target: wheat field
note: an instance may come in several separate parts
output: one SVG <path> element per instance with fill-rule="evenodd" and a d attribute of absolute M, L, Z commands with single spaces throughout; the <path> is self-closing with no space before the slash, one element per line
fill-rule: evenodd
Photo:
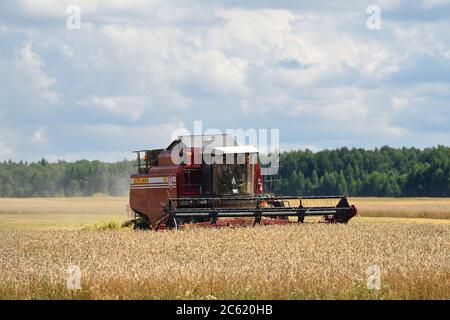
<path fill-rule="evenodd" d="M 23 199 L 9 198 L 0 198 L 0 230 L 27 230 L 31 229 L 44 230 L 74 230 L 95 224 L 112 222 L 119 223 L 128 219 L 126 208 L 128 201 L 128 197 L 92 197 L 90 198 L 27 198 Z M 400 222 L 437 223 L 450 223 L 450 198 L 349 198 L 350 203 L 357 205 L 359 216 L 350 221 L 361 220 L 368 222 Z M 293 201 L 290 205 L 297 206 L 299 201 Z"/>
<path fill-rule="evenodd" d="M 450 220 L 446 219 L 448 200 L 437 201 L 436 209 L 428 199 L 351 199 L 358 205 L 361 216 L 354 218 L 348 225 L 333 225 L 314 223 L 266 226 L 251 228 L 195 228 L 178 231 L 133 231 L 128 228 L 104 231 L 100 228 L 85 228 L 106 221 L 122 221 L 126 219 L 125 207 L 126 198 L 72 199 L 0 199 L 0 299 L 450 299 Z M 80 266 L 81 274 L 81 290 L 69 290 L 66 285 L 68 276 L 67 268 L 72 265 Z M 381 272 L 381 290 L 367 289 L 368 267 L 377 265 Z M 380 210 L 379 201 L 392 202 L 392 213 Z M 420 208 L 426 211 L 426 218 L 419 212 Z"/>
<path fill-rule="evenodd" d="M 126 206 L 128 202 L 128 197 L 87 197 L 85 198 L 24 198 L 20 199 L 14 198 L 0 198 L 0 230 L 26 230 L 33 229 L 44 230 L 79 229 L 93 224 L 105 222 L 121 222 L 127 219 Z"/>
<path fill-rule="evenodd" d="M 0 299 L 62 299 L 66 298 L 101 299 L 268 299 L 450 299 L 450 226 L 429 224 L 354 224 L 350 225 L 335 225 L 313 224 L 278 226 L 264 226 L 253 228 L 194 229 L 181 231 L 149 232 L 119 231 L 1 231 L 0 236 Z M 81 268 L 81 290 L 70 291 L 66 287 L 67 267 L 75 264 Z M 381 290 L 367 290 L 367 267 L 377 264 L 381 270 Z"/>
<path fill-rule="evenodd" d="M 361 215 L 365 217 L 384 217 L 407 218 L 443 219 L 450 219 L 450 198 L 350 198 L 349 201 L 356 204 L 359 209 Z"/>

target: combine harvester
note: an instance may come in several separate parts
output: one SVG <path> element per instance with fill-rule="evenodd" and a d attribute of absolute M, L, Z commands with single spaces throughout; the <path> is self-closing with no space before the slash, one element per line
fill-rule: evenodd
<path fill-rule="evenodd" d="M 270 190 L 271 180 L 262 175 L 261 167 L 258 161 L 258 149 L 254 146 L 240 145 L 228 135 L 203 135 L 201 136 L 183 136 L 174 141 L 165 149 L 134 151 L 137 155 L 137 174 L 131 175 L 130 196 L 130 207 L 134 213 L 134 225 L 136 229 L 170 229 L 191 226 L 240 226 L 260 224 L 274 224 L 303 223 L 306 216 L 322 216 L 325 223 L 347 223 L 357 212 L 355 206 L 349 204 L 346 196 L 305 196 L 291 197 L 274 195 L 270 192 L 264 192 L 264 187 Z M 214 156 L 215 161 L 204 161 Z M 224 161 L 216 161 L 220 158 Z"/>

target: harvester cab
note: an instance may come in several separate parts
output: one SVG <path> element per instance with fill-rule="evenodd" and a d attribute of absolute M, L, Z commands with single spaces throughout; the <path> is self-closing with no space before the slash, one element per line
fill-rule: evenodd
<path fill-rule="evenodd" d="M 295 197 L 277 196 L 270 193 L 264 193 L 264 179 L 258 159 L 258 149 L 251 145 L 239 145 L 230 135 L 202 135 L 200 136 L 180 136 L 165 149 L 134 151 L 137 155 L 137 173 L 131 176 L 130 195 L 130 205 L 135 215 L 134 223 L 136 228 L 150 228 L 156 230 L 162 228 L 177 228 L 182 226 L 201 225 L 205 226 L 234 225 L 279 224 L 302 222 L 306 216 L 322 216 L 326 222 L 334 222 L 345 223 L 356 214 L 356 208 L 349 205 L 346 196 L 313 197 L 299 196 Z M 320 205 L 312 205 L 313 200 Z"/>

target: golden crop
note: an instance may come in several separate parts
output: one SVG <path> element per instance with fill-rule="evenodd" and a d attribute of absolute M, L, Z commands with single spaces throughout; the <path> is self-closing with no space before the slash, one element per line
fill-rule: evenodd
<path fill-rule="evenodd" d="M 0 298 L 50 299 L 55 298 L 74 298 L 103 299 L 107 298 L 192 299 L 236 298 L 275 299 L 335 298 L 354 299 L 375 298 L 398 299 L 450 299 L 450 224 L 379 223 L 356 222 L 346 225 L 334 225 L 307 223 L 302 225 L 266 226 L 251 228 L 192 229 L 179 231 L 94 231 L 90 230 L 70 231 L 8 230 L 0 231 Z M 82 268 L 81 291 L 66 289 L 67 267 L 73 264 Z M 366 289 L 366 269 L 373 264 L 381 268 L 381 290 L 375 291 Z"/>
<path fill-rule="evenodd" d="M 120 223 L 127 219 L 125 209 L 128 202 L 128 197 L 93 197 L 89 198 L 36 198 L 20 199 L 0 198 L 0 230 L 20 229 L 25 230 L 33 229 L 46 230 L 77 229 L 99 223 Z M 360 216 L 363 220 L 372 221 L 374 216 L 378 222 L 380 217 L 389 217 L 390 222 L 394 218 L 402 218 L 419 219 L 423 222 L 427 222 L 427 219 L 440 219 L 442 223 L 448 223 L 450 218 L 450 198 L 350 198 L 350 203 L 356 205 Z M 299 201 L 293 201 L 286 205 L 298 206 Z M 316 203 L 312 205 L 331 205 L 327 202 Z"/>
<path fill-rule="evenodd" d="M 367 217 L 390 217 L 403 218 L 450 219 L 450 198 L 352 198 L 348 200 L 357 206 L 362 216 Z"/>

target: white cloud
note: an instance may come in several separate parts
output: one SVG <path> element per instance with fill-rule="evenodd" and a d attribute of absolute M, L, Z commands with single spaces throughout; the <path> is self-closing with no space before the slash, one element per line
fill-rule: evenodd
<path fill-rule="evenodd" d="M 238 57 L 229 57 L 224 52 L 213 47 L 198 47 L 198 43 L 202 41 L 201 37 L 193 37 L 189 33 L 178 28 L 169 27 L 151 28 L 139 28 L 132 26 L 107 25 L 102 30 L 112 48 L 113 54 L 108 56 L 116 63 L 121 66 L 124 60 L 130 62 L 124 67 L 133 69 L 139 77 L 146 77 L 145 82 L 154 90 L 165 90 L 169 87 L 179 87 L 195 85 L 198 89 L 216 93 L 229 94 L 243 92 L 245 83 L 246 61 Z"/>
<path fill-rule="evenodd" d="M 45 138 L 44 128 L 39 128 L 39 129 L 35 131 L 32 135 L 30 139 L 33 143 L 38 144 L 45 144 L 47 141 L 46 136 Z"/>
<path fill-rule="evenodd" d="M 99 72 L 104 71 L 102 72 L 106 71 L 112 67 L 112 65 L 109 57 L 105 56 L 104 50 L 100 48 L 95 52 L 89 55 L 87 64 L 94 70 Z"/>
<path fill-rule="evenodd" d="M 24 77 L 30 82 L 32 87 L 40 94 L 42 98 L 48 101 L 53 104 L 57 103 L 59 101 L 59 97 L 57 93 L 50 88 L 56 81 L 55 79 L 47 75 L 44 69 L 44 63 L 39 55 L 32 51 L 32 47 L 31 42 L 18 50 L 18 56 L 16 60 L 16 64 L 21 73 L 23 73 Z"/>
<path fill-rule="evenodd" d="M 111 124 L 91 125 L 86 125 L 82 127 L 83 132 L 100 140 L 113 141 L 116 147 L 124 148 L 130 152 L 132 148 L 145 148 L 149 146 L 162 147 L 171 142 L 170 139 L 173 131 L 185 128 L 184 124 L 181 122 L 175 122 L 173 123 L 165 123 L 153 125 L 141 126 L 128 126 Z"/>
<path fill-rule="evenodd" d="M 150 107 L 152 105 L 145 98 L 141 97 L 137 97 L 131 96 L 127 97 L 117 96 L 107 96 L 105 97 L 92 97 L 87 99 L 79 100 L 76 104 L 83 106 L 97 108 L 104 111 L 108 113 L 112 113 L 116 114 L 135 120 L 139 118 L 142 114 L 146 108 Z"/>
<path fill-rule="evenodd" d="M 64 44 L 60 46 L 60 49 L 63 54 L 66 58 L 70 59 L 74 57 L 74 51 L 68 44 Z"/>
<path fill-rule="evenodd" d="M 403 97 L 393 96 L 395 97 L 391 97 L 392 105 L 393 108 L 397 110 L 405 110 L 410 104 L 409 98 Z"/>
<path fill-rule="evenodd" d="M 0 75 L 0 80 L 9 86 L 0 96 L 7 104 L 6 120 L 17 127 L 26 127 L 20 140 L 30 143 L 30 129 L 46 123 L 45 133 L 35 132 L 35 142 L 48 138 L 48 142 L 40 148 L 58 156 L 65 153 L 51 148 L 55 140 L 55 122 L 63 126 L 68 123 L 72 129 L 67 154 L 83 155 L 101 145 L 103 154 L 119 154 L 138 144 L 154 143 L 157 147 L 169 139 L 171 130 L 180 119 L 188 126 L 197 118 L 212 127 L 232 126 L 246 128 L 257 125 L 282 129 L 285 145 L 311 145 L 320 148 L 330 141 L 328 146 L 389 144 L 393 139 L 400 144 L 413 144 L 417 139 L 418 132 L 449 131 L 445 126 L 450 116 L 446 108 L 450 83 L 444 74 L 438 82 L 433 79 L 434 70 L 445 72 L 445 63 L 450 58 L 449 19 L 431 19 L 437 7 L 446 4 L 443 0 L 415 1 L 428 18 L 422 24 L 409 17 L 401 0 L 381 0 L 382 30 L 369 32 L 366 27 L 366 4 L 357 1 L 317 2 L 250 2 L 238 4 L 219 1 L 206 2 L 201 6 L 190 1 L 139 1 L 127 2 L 118 0 L 70 1 L 82 8 L 82 28 L 78 31 L 68 31 L 65 27 L 67 1 L 47 0 L 38 1 L 22 0 L 11 4 L 11 17 L 0 25 L 2 66 L 13 63 L 10 83 L 7 75 Z M 430 71 L 418 62 L 422 56 L 432 61 L 443 61 L 441 65 Z M 61 101 L 65 97 L 61 108 L 45 108 Z M 399 79 L 395 78 L 411 68 L 412 74 Z M 436 135 L 432 142 L 445 138 L 446 134 Z M 8 48 L 18 48 L 15 53 L 8 54 Z M 432 75 L 428 78 L 422 74 L 427 71 Z"/>
<path fill-rule="evenodd" d="M 202 89 L 213 93 L 230 94 L 242 94 L 245 90 L 245 79 L 247 63 L 244 59 L 231 57 L 227 57 L 222 51 L 216 50 L 202 50 L 185 57 L 181 67 L 185 75 L 184 83 L 194 80 Z"/>
<path fill-rule="evenodd" d="M 20 11 L 25 14 L 34 17 L 42 18 L 55 17 L 64 17 L 68 16 L 66 12 L 68 5 L 79 5 L 82 9 L 82 13 L 90 13 L 95 12 L 98 8 L 98 1 L 82 0 L 60 1 L 62 0 L 41 0 L 37 1 L 29 0 L 18 0 L 17 5 Z"/>

